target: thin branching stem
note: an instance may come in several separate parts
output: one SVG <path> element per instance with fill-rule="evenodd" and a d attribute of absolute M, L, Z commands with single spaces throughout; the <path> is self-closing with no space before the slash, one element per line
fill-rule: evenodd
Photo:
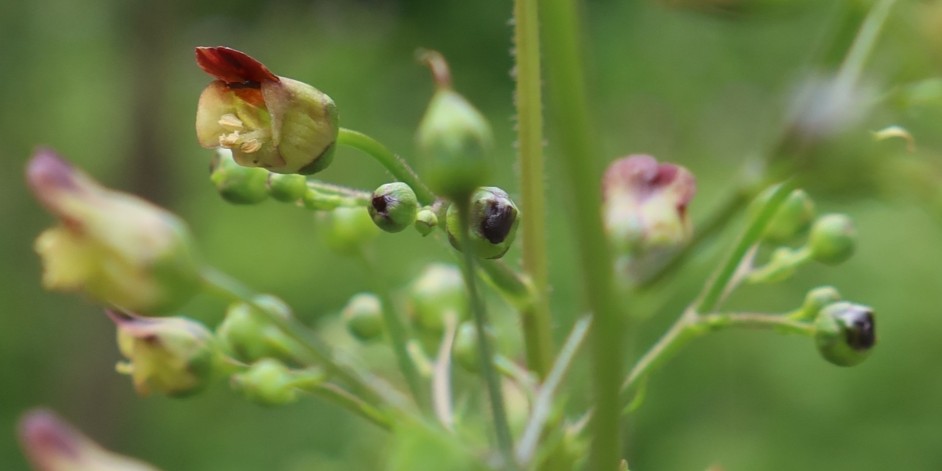
<path fill-rule="evenodd" d="M 372 157 L 391 173 L 396 179 L 409 185 L 415 193 L 419 202 L 425 205 L 432 204 L 436 198 L 434 194 L 420 179 L 414 170 L 399 156 L 390 150 L 380 142 L 367 135 L 360 132 L 344 128 L 340 128 L 337 141 L 338 145 L 351 147 L 361 151 Z"/>

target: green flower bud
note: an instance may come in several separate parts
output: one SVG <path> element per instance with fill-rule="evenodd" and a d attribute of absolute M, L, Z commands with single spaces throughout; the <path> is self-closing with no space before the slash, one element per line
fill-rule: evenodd
<path fill-rule="evenodd" d="M 41 203 L 61 221 L 60 225 L 41 233 L 34 247 L 44 261 L 43 285 L 49 289 L 67 291 L 83 291 L 102 302 L 133 311 L 154 314 L 175 310 L 190 299 L 199 289 L 200 268 L 188 230 L 182 221 L 172 214 L 136 197 L 107 189 L 48 150 L 38 150 L 27 164 L 27 179 L 30 187 Z"/>
<path fill-rule="evenodd" d="M 418 128 L 417 137 L 418 147 L 426 162 L 426 176 L 430 189 L 453 200 L 463 200 L 486 181 L 489 171 L 489 166 L 486 156 L 493 144 L 492 132 L 486 118 L 462 96 L 453 90 L 447 64 L 439 53 L 429 50 L 421 57 L 431 68 L 436 81 L 437 89 Z"/>
<path fill-rule="evenodd" d="M 243 301 L 231 305 L 227 310 L 225 319 L 217 328 L 217 337 L 223 350 L 235 358 L 248 363 L 254 362 L 264 358 L 274 358 L 284 361 L 291 361 L 294 357 L 292 353 L 302 350 L 295 340 L 285 334 L 267 318 L 266 314 Z M 254 301 L 269 313 L 287 319 L 291 317 L 290 308 L 278 298 L 267 295 L 256 296 Z"/>
<path fill-rule="evenodd" d="M 602 180 L 603 200 L 603 220 L 607 234 L 613 246 L 619 253 L 631 255 L 662 249 L 671 249 L 684 243 L 693 235 L 686 208 L 696 192 L 695 178 L 686 168 L 668 163 L 660 163 L 649 155 L 629 155 L 611 163 L 606 170 Z"/>
<path fill-rule="evenodd" d="M 839 292 L 834 288 L 830 286 L 825 286 L 816 288 L 808 292 L 800 309 L 794 317 L 801 319 L 815 319 L 823 308 L 829 305 L 839 302 L 841 299 Z"/>
<path fill-rule="evenodd" d="M 381 303 L 378 297 L 372 294 L 366 293 L 361 293 L 352 297 L 341 313 L 348 330 L 353 336 L 362 341 L 368 341 L 376 339 L 382 335 L 384 328 Z"/>
<path fill-rule="evenodd" d="M 368 211 L 373 221 L 378 227 L 387 232 L 399 232 L 412 225 L 415 220 L 419 205 L 415 193 L 409 185 L 401 182 L 383 184 L 372 193 L 371 202 L 368 207 Z"/>
<path fill-rule="evenodd" d="M 432 209 L 428 208 L 423 208 L 417 213 L 414 225 L 416 230 L 424 237 L 433 232 L 438 223 L 438 217 Z"/>
<path fill-rule="evenodd" d="M 342 254 L 353 255 L 357 253 L 368 243 L 377 236 L 380 232 L 367 211 L 360 207 L 338 207 L 327 215 L 328 228 L 325 232 L 327 245 L 333 250 Z"/>
<path fill-rule="evenodd" d="M 28 412 L 20 421 L 19 426 L 20 442 L 27 457 L 33 468 L 38 471 L 159 471 L 155 467 L 131 458 L 116 454 L 103 448 L 50 411 L 39 409 Z"/>
<path fill-rule="evenodd" d="M 265 168 L 276 173 L 292 173 L 311 174 L 326 168 L 332 160 L 339 129 L 336 106 L 330 97 L 308 84 L 275 75 L 255 59 L 239 51 L 224 47 L 197 47 L 196 52 L 197 65 L 216 79 L 201 94 L 197 111 L 196 128 L 199 142 L 205 148 L 231 148 L 235 160 L 239 165 Z"/>
<path fill-rule="evenodd" d="M 853 366 L 860 363 L 866 359 L 876 342 L 875 321 L 872 309 L 868 307 L 844 302 L 838 302 L 830 305 L 821 310 L 815 322 L 815 338 L 819 352 L 827 361 L 840 366 Z"/>
<path fill-rule="evenodd" d="M 763 236 L 764 240 L 774 243 L 785 243 L 806 229 L 814 219 L 815 213 L 814 203 L 804 190 L 796 189 L 790 193 L 788 197 L 779 208 L 767 227 Z"/>
<path fill-rule="evenodd" d="M 267 180 L 270 173 L 264 169 L 244 167 L 234 163 L 231 152 L 227 149 L 217 149 L 217 154 L 211 166 L 211 181 L 221 196 L 227 201 L 234 204 L 256 204 L 268 199 Z"/>
<path fill-rule="evenodd" d="M 302 175 L 268 173 L 268 191 L 271 196 L 278 201 L 292 203 L 302 199 L 307 191 L 307 179 Z"/>
<path fill-rule="evenodd" d="M 457 363 L 467 371 L 473 373 L 477 373 L 480 369 L 480 357 L 477 333 L 475 326 L 470 322 L 464 322 L 460 324 L 456 334 L 453 346 L 453 357 Z"/>
<path fill-rule="evenodd" d="M 131 376 L 136 390 L 141 396 L 156 392 L 172 396 L 186 396 L 201 391 L 213 377 L 220 359 L 212 333 L 201 324 L 191 319 L 180 317 L 149 318 L 112 311 L 107 312 L 116 325 L 119 350 L 129 360 L 118 364 L 118 371 Z"/>
<path fill-rule="evenodd" d="M 459 269 L 452 265 L 434 263 L 427 266 L 412 286 L 409 292 L 409 306 L 412 318 L 419 328 L 437 334 L 443 332 L 446 313 L 452 312 L 460 319 L 467 317 L 469 300 L 462 275 Z"/>
<path fill-rule="evenodd" d="M 856 245 L 856 230 L 852 221 L 848 216 L 840 214 L 827 214 L 819 218 L 812 227 L 809 239 L 808 245 L 812 253 L 812 258 L 818 262 L 830 265 L 837 265 L 847 260 L 853 255 Z"/>
<path fill-rule="evenodd" d="M 517 208 L 506 192 L 497 187 L 485 187 L 477 189 L 472 198 L 470 208 L 470 241 L 472 245 L 474 255 L 481 258 L 493 259 L 502 257 L 510 247 L 515 237 L 516 230 L 520 220 Z M 452 246 L 460 251 L 461 225 L 457 207 L 453 204 L 448 208 L 446 216 L 446 229 Z"/>
<path fill-rule="evenodd" d="M 315 370 L 310 370 L 295 372 L 276 360 L 272 359 L 263 359 L 251 365 L 247 371 L 232 376 L 232 385 L 250 400 L 263 405 L 283 405 L 296 402 L 298 398 L 299 388 L 312 386 L 321 383 L 325 378 L 322 372 Z"/>

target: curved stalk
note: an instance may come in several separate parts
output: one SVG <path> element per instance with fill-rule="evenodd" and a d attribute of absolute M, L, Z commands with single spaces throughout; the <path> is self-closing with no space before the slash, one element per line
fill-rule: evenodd
<path fill-rule="evenodd" d="M 396 179 L 409 185 L 416 194 L 418 201 L 424 205 L 432 204 L 437 198 L 420 179 L 413 169 L 400 157 L 378 141 L 367 135 L 350 129 L 340 128 L 337 141 L 338 145 L 351 147 L 360 150 L 373 158 L 391 173 Z"/>

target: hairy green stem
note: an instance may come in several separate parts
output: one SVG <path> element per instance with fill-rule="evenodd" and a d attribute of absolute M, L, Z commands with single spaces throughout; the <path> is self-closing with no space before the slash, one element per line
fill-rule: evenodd
<path fill-rule="evenodd" d="M 462 266 L 465 282 L 469 295 L 470 308 L 476 328 L 482 375 L 485 381 L 490 401 L 497 443 L 505 466 L 513 468 L 514 466 L 512 438 L 510 432 L 500 380 L 493 363 L 494 353 L 487 331 L 489 323 L 485 306 L 476 285 L 475 260 L 469 232 L 470 220 L 470 201 L 466 200 L 454 203 L 459 205 L 460 241 L 464 258 Z"/>
<path fill-rule="evenodd" d="M 377 161 L 393 175 L 396 179 L 409 185 L 415 193 L 419 202 L 425 205 L 433 203 L 436 198 L 434 194 L 419 178 L 413 169 L 400 157 L 378 141 L 367 135 L 350 129 L 341 128 L 338 135 L 337 144 L 354 148 L 366 153 Z"/>
<path fill-rule="evenodd" d="M 525 216 L 522 221 L 523 253 L 522 261 L 524 270 L 531 278 L 537 295 L 532 304 L 521 311 L 522 330 L 528 366 L 542 379 L 548 373 L 553 354 L 550 312 L 548 298 L 548 273 L 545 202 L 542 119 L 542 86 L 540 56 L 538 6 L 537 0 L 514 0 L 514 39 L 516 55 L 516 97 L 518 144 L 518 159 L 520 167 L 521 208 Z"/>
<path fill-rule="evenodd" d="M 546 52 L 548 94 L 551 104 L 550 113 L 559 144 L 566 175 L 569 181 L 570 209 L 570 225 L 574 230 L 580 253 L 580 273 L 594 318 L 591 330 L 591 375 L 596 406 L 592 421 L 592 441 L 589 459 L 589 470 L 615 469 L 621 458 L 620 409 L 619 394 L 625 351 L 630 351 L 625 341 L 630 316 L 621 312 L 615 299 L 610 251 L 602 230 L 601 219 L 600 177 L 598 141 L 589 122 L 579 23 L 581 16 L 577 10 L 576 0 L 546 0 L 543 11 L 544 23 L 543 36 Z"/>
<path fill-rule="evenodd" d="M 419 408 L 426 412 L 431 412 L 431 405 L 430 390 L 422 379 L 414 362 L 408 352 L 407 345 L 409 338 L 409 333 L 400 318 L 391 296 L 389 287 L 383 278 L 378 272 L 376 263 L 365 253 L 361 252 L 359 257 L 369 278 L 373 284 L 373 288 L 380 300 L 382 316 L 388 337 L 399 367 L 414 399 Z"/>
<path fill-rule="evenodd" d="M 369 204 L 371 197 L 371 192 L 334 184 L 308 178 L 307 183 L 308 188 L 323 194 L 345 197 L 356 202 L 361 206 Z"/>

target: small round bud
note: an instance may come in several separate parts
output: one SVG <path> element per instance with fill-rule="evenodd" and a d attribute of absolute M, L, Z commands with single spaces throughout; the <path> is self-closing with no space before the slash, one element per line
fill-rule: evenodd
<path fill-rule="evenodd" d="M 112 311 L 107 312 L 117 326 L 117 337 L 119 349 L 129 362 L 118 364 L 118 371 L 131 375 L 136 390 L 142 395 L 157 392 L 172 396 L 186 396 L 201 391 L 214 376 L 219 356 L 212 333 L 201 324 L 191 319 L 179 317 L 148 318 Z"/>
<path fill-rule="evenodd" d="M 849 259 L 854 254 L 856 243 L 856 230 L 852 221 L 848 216 L 841 214 L 827 214 L 819 218 L 812 227 L 808 245 L 812 253 L 812 258 L 818 262 L 830 265 L 839 264 Z"/>
<path fill-rule="evenodd" d="M 815 321 L 815 338 L 819 352 L 827 361 L 840 366 L 853 366 L 860 363 L 866 359 L 876 342 L 875 321 L 872 309 L 868 307 L 844 302 L 838 302 L 828 306 L 821 310 Z"/>
<path fill-rule="evenodd" d="M 379 234 L 379 230 L 372 220 L 368 212 L 361 207 L 339 207 L 330 212 L 328 216 L 328 227 L 325 232 L 327 245 L 333 250 L 340 253 L 350 255 L 356 254 L 361 248 Z"/>
<path fill-rule="evenodd" d="M 436 334 L 442 332 L 444 328 L 444 320 L 446 313 L 451 312 L 455 313 L 459 319 L 467 317 L 469 301 L 463 278 L 459 269 L 455 266 L 435 263 L 427 266 L 412 286 L 409 293 L 410 311 L 413 319 L 419 328 Z"/>
<path fill-rule="evenodd" d="M 797 189 L 792 191 L 776 212 L 774 216 L 767 226 L 762 239 L 775 243 L 785 243 L 806 229 L 811 223 L 815 215 L 814 202 L 804 190 Z"/>
<path fill-rule="evenodd" d="M 282 202 L 295 202 L 303 198 L 307 190 L 307 180 L 305 176 L 294 174 L 284 174 L 268 173 L 268 193 L 275 199 Z"/>
<path fill-rule="evenodd" d="M 382 185 L 373 192 L 368 210 L 373 222 L 384 231 L 393 233 L 401 231 L 412 225 L 415 220 L 419 205 L 415 193 L 409 185 L 401 182 L 394 182 Z"/>
<path fill-rule="evenodd" d="M 456 334 L 453 346 L 453 356 L 457 363 L 467 371 L 473 373 L 477 373 L 480 369 L 480 354 L 478 348 L 477 332 L 475 326 L 470 322 L 464 322 L 460 324 Z"/>
<path fill-rule="evenodd" d="M 428 208 L 423 208 L 417 213 L 414 225 L 416 230 L 424 237 L 433 232 L 438 223 L 438 217 L 432 209 Z"/>
<path fill-rule="evenodd" d="M 426 161 L 426 177 L 431 191 L 454 200 L 463 200 L 486 181 L 490 169 L 486 156 L 492 146 L 492 132 L 486 118 L 462 96 L 452 89 L 447 63 L 439 53 L 427 50 L 420 58 L 430 66 L 436 79 L 437 89 L 418 128 L 417 137 L 418 146 Z"/>
<path fill-rule="evenodd" d="M 472 198 L 470 208 L 470 229 L 469 233 L 474 255 L 481 258 L 492 259 L 503 257 L 513 242 L 519 221 L 519 213 L 517 208 L 506 192 L 499 188 L 493 187 L 484 187 L 477 189 Z M 461 227 L 457 206 L 453 204 L 448 209 L 446 216 L 446 229 L 452 246 L 460 250 Z"/>
<path fill-rule="evenodd" d="M 839 292 L 834 288 L 830 286 L 825 286 L 816 288 L 808 292 L 801 307 L 799 317 L 802 319 L 815 319 L 823 308 L 829 305 L 839 302 L 841 299 Z"/>
<path fill-rule="evenodd" d="M 231 152 L 227 149 L 218 149 L 217 154 L 212 163 L 210 179 L 219 194 L 228 202 L 235 204 L 257 204 L 267 199 L 269 195 L 267 185 L 269 173 L 266 169 L 245 167 L 236 164 L 232 157 Z"/>
<path fill-rule="evenodd" d="M 383 332 L 383 325 L 382 308 L 381 303 L 378 297 L 369 293 L 359 293 L 351 298 L 348 303 L 343 309 L 342 316 L 346 324 L 348 331 L 356 338 L 364 342 L 374 340 L 380 337 Z"/>
<path fill-rule="evenodd" d="M 251 365 L 247 371 L 232 376 L 232 385 L 250 400 L 263 405 L 283 405 L 296 402 L 298 398 L 299 386 L 307 386 L 323 381 L 323 375 L 316 371 L 294 372 L 283 364 L 274 359 L 263 359 Z"/>
<path fill-rule="evenodd" d="M 301 347 L 267 319 L 265 314 L 247 303 L 239 302 L 231 305 L 227 310 L 225 319 L 217 328 L 217 337 L 223 349 L 232 356 L 244 362 L 253 362 L 265 358 L 274 358 L 290 362 L 293 358 L 292 352 L 300 351 Z M 280 299 L 267 295 L 256 296 L 254 301 L 267 312 L 286 319 L 291 316 L 290 308 Z"/>

